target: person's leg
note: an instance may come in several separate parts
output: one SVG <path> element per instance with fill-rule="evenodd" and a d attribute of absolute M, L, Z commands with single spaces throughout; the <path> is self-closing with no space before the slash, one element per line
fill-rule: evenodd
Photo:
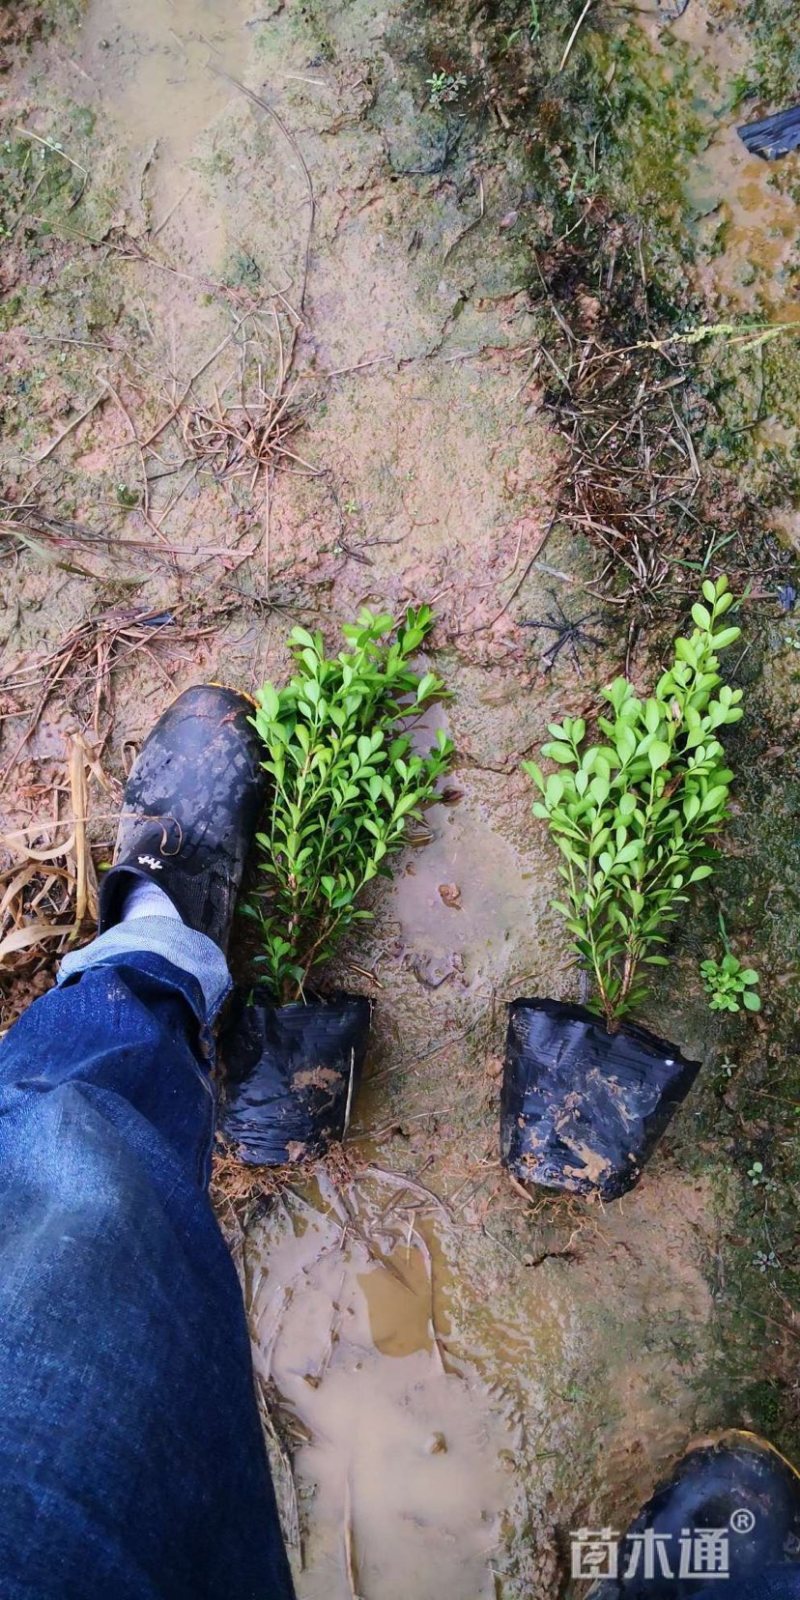
<path fill-rule="evenodd" d="M 157 956 L 140 956 L 125 964 L 99 965 L 35 1003 L 0 1047 L 0 1591 L 6 1600 L 150 1597 L 281 1600 L 291 1593 L 254 1397 L 248 1337 L 238 1280 L 206 1197 L 214 1109 L 193 1006 L 193 983 Z"/>
<path fill-rule="evenodd" d="M 293 1588 L 280 1535 L 255 1398 L 246 1323 L 239 1284 L 206 1195 L 214 1117 L 209 1022 L 227 984 L 227 971 L 218 940 L 172 916 L 150 930 L 110 919 L 104 936 L 65 965 L 62 986 L 34 1004 L 0 1045 L 0 1594 L 8 1600 L 283 1600 L 290 1600 Z M 174 852 L 164 887 L 177 904 L 183 892 Z M 198 904 L 209 897 L 207 880 L 191 888 Z M 220 907 L 220 881 L 210 897 Z M 112 888 L 124 916 L 118 881 Z"/>
<path fill-rule="evenodd" d="M 740 1582 L 735 1579 L 725 1586 L 724 1594 L 725 1600 L 800 1600 L 800 1564 L 794 1563 L 790 1565 L 782 1563 L 764 1570 L 755 1577 L 748 1578 Z M 704 1585 L 702 1589 L 695 1590 L 688 1600 L 707 1600 L 708 1586 Z"/>

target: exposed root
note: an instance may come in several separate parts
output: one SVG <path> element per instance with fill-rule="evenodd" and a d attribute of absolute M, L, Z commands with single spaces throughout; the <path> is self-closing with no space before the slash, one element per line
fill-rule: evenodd
<path fill-rule="evenodd" d="M 221 1142 L 214 1151 L 210 1189 L 212 1204 L 224 1222 L 226 1213 L 231 1213 L 243 1227 L 255 1207 L 278 1196 L 286 1183 L 286 1168 L 245 1165 Z"/>

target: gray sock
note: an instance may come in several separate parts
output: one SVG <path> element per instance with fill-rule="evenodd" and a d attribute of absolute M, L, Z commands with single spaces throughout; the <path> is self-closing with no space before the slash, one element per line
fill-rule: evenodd
<path fill-rule="evenodd" d="M 148 881 L 140 880 L 134 883 L 127 893 L 124 903 L 121 921 L 126 922 L 133 919 L 149 917 L 162 917 L 181 921 L 180 914 L 168 896 L 156 885 Z"/>

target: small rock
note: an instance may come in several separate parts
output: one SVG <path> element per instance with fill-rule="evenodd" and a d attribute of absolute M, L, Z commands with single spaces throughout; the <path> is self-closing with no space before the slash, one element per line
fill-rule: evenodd
<path fill-rule="evenodd" d="M 440 884 L 438 887 L 438 892 L 441 899 L 446 906 L 453 909 L 462 909 L 461 904 L 461 891 L 459 886 L 454 883 L 449 884 Z"/>
<path fill-rule="evenodd" d="M 447 1453 L 447 1444 L 445 1436 L 442 1432 L 433 1432 L 427 1439 L 424 1446 L 425 1452 L 430 1455 L 434 1455 Z"/>
<path fill-rule="evenodd" d="M 601 311 L 601 303 L 598 298 L 587 294 L 580 294 L 577 298 L 578 315 L 583 326 L 586 330 L 591 331 L 597 325 Z"/>

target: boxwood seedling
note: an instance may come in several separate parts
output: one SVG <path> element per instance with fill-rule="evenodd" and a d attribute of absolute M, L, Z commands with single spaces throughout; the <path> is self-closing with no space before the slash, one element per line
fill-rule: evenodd
<path fill-rule="evenodd" d="M 264 767 L 272 783 L 266 830 L 257 836 L 264 889 L 246 909 L 259 923 L 263 945 L 261 959 L 276 996 L 283 1000 L 302 997 L 312 971 L 329 958 L 349 926 L 373 916 L 359 901 L 363 889 L 376 875 L 391 876 L 391 861 L 405 842 L 407 823 L 434 800 L 436 782 L 449 766 L 453 744 L 442 730 L 427 755 L 414 752 L 409 730 L 414 720 L 444 689 L 434 672 L 417 672 L 411 664 L 434 623 L 431 609 L 424 606 L 408 612 L 399 626 L 393 617 L 362 610 L 356 623 L 343 627 L 346 646 L 337 656 L 326 656 L 322 635 L 296 626 L 289 636 L 296 672 L 284 689 L 267 682 L 258 693 L 254 722 L 265 744 Z"/>
<path fill-rule="evenodd" d="M 710 843 L 726 821 L 732 778 L 719 737 L 722 728 L 742 718 L 741 692 L 721 683 L 717 656 L 740 637 L 739 627 L 725 625 L 724 618 L 734 601 L 726 578 L 703 582 L 701 600 L 692 607 L 693 632 L 675 640 L 673 659 L 648 699 L 639 699 L 627 678 L 619 677 L 602 691 L 610 711 L 597 719 L 601 741 L 589 744 L 585 720 L 567 718 L 549 728 L 552 738 L 541 751 L 557 768 L 546 777 L 534 761 L 522 764 L 540 792 L 533 813 L 546 821 L 563 859 L 559 871 L 564 883 L 564 898 L 552 903 L 564 918 L 579 959 L 593 974 L 597 992 L 593 1002 L 613 1032 L 622 1017 L 646 997 L 642 967 L 668 964 L 663 952 L 669 926 L 679 915 L 690 885 L 711 876 L 714 853 Z"/>

